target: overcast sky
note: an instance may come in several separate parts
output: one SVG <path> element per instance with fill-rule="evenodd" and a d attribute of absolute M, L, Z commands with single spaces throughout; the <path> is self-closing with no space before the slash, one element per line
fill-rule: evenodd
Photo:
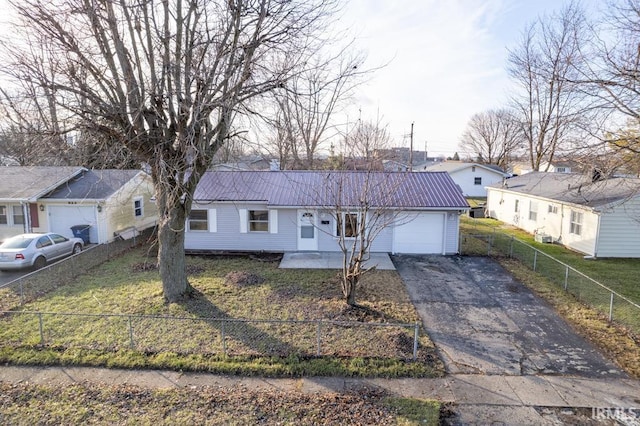
<path fill-rule="evenodd" d="M 539 15 L 553 12 L 569 1 L 563 0 L 348 0 L 343 20 L 357 34 L 357 44 L 368 52 L 368 65 L 374 66 L 390 62 L 386 67 L 376 72 L 370 82 L 360 90 L 357 104 L 362 110 L 363 117 L 375 117 L 378 110 L 388 124 L 391 135 L 398 146 L 409 146 L 410 123 L 414 122 L 414 150 L 424 150 L 425 142 L 430 156 L 450 155 L 457 150 L 457 145 L 469 119 L 475 113 L 505 105 L 508 94 L 509 82 L 506 71 L 507 48 L 513 48 L 518 41 L 523 29 Z"/>

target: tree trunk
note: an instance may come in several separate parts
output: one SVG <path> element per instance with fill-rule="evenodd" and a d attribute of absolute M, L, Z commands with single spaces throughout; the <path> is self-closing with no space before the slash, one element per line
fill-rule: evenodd
<path fill-rule="evenodd" d="M 353 275 L 351 270 L 347 275 L 347 277 L 343 276 L 343 281 L 342 285 L 343 295 L 346 301 L 349 306 L 357 306 L 356 299 L 356 289 L 359 278 L 360 277 Z"/>
<path fill-rule="evenodd" d="M 177 302 L 190 294 L 192 289 L 187 279 L 186 268 L 186 258 L 184 248 L 184 230 L 186 215 L 184 206 L 180 205 L 166 209 L 167 214 L 160 218 L 158 233 L 159 248 L 158 255 L 158 263 L 160 275 L 163 285 L 163 294 L 166 301 L 170 303 Z"/>

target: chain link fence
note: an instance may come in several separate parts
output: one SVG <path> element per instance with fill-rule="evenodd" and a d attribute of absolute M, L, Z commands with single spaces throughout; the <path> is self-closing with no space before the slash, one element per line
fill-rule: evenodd
<path fill-rule="evenodd" d="M 529 268 L 545 277 L 576 297 L 580 301 L 593 307 L 608 316 L 609 321 L 615 321 L 628 327 L 635 333 L 640 333 L 640 306 L 624 296 L 566 264 L 522 241 L 512 236 L 497 232 L 489 234 L 462 234 L 460 239 L 461 243 L 461 254 L 495 256 L 501 256 L 516 259 Z"/>
<path fill-rule="evenodd" d="M 368 323 L 315 320 L 256 320 L 244 319 L 98 314 L 54 313 L 7 311 L 0 313 L 3 325 L 0 329 L 0 339 L 3 345 L 14 346 L 40 345 L 61 348 L 77 348 L 112 351 L 130 349 L 146 353 L 169 352 L 184 354 L 200 354 L 251 355 L 288 357 L 293 355 L 300 356 L 370 357 L 416 360 L 419 340 L 419 324 Z"/>
<path fill-rule="evenodd" d="M 105 244 L 94 245 L 87 248 L 80 253 L 64 259 L 33 272 L 24 275 L 0 287 L 0 310 L 6 311 L 21 306 L 42 296 L 66 284 L 78 276 L 120 254 L 152 238 L 156 228 L 148 228 L 132 239 L 126 240 L 119 239 Z"/>

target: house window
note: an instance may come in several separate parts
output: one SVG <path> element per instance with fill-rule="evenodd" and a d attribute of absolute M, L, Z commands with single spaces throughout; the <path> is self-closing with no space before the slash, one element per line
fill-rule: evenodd
<path fill-rule="evenodd" d="M 141 197 L 136 197 L 138 198 L 134 198 L 133 202 L 134 206 L 134 216 L 135 218 L 139 218 L 143 216 L 144 215 L 144 211 L 143 198 Z"/>
<path fill-rule="evenodd" d="M 269 228 L 269 217 L 268 210 L 249 210 L 249 231 L 254 232 L 268 232 Z"/>
<path fill-rule="evenodd" d="M 24 224 L 25 222 L 24 212 L 22 206 L 12 206 L 13 220 L 14 225 Z"/>
<path fill-rule="evenodd" d="M 533 201 L 530 201 L 529 212 L 529 220 L 533 221 L 537 221 L 537 215 L 538 207 L 538 203 Z"/>
<path fill-rule="evenodd" d="M 558 212 L 558 206 L 556 205 L 550 205 L 552 204 L 548 205 L 548 213 L 555 214 L 559 213 Z"/>
<path fill-rule="evenodd" d="M 515 202 L 514 212 L 519 212 L 519 200 L 516 199 Z"/>
<path fill-rule="evenodd" d="M 189 215 L 188 222 L 188 231 L 208 231 L 208 217 L 207 210 L 192 210 Z"/>
<path fill-rule="evenodd" d="M 7 221 L 7 207 L 5 206 L 0 206 L 0 224 L 4 224 L 5 226 L 8 222 Z"/>
<path fill-rule="evenodd" d="M 482 183 L 482 177 L 474 177 L 474 185 L 481 185 Z"/>
<path fill-rule="evenodd" d="M 571 211 L 570 220 L 570 228 L 569 232 L 572 234 L 581 235 L 582 224 L 583 220 L 583 213 L 574 211 Z"/>
<path fill-rule="evenodd" d="M 472 172 L 475 172 L 476 171 L 476 167 L 474 166 L 472 166 Z"/>
<path fill-rule="evenodd" d="M 357 213 L 343 213 L 337 216 L 336 236 L 343 236 L 346 238 L 352 238 L 357 236 L 358 230 L 358 222 L 359 218 Z"/>

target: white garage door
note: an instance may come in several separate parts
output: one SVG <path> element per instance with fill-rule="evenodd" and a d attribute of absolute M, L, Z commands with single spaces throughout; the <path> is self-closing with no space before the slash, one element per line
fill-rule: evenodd
<path fill-rule="evenodd" d="M 90 243 L 97 243 L 97 233 L 95 207 L 89 206 L 78 206 L 70 205 L 68 206 L 48 206 L 49 222 L 49 227 L 52 232 L 58 233 L 67 237 L 73 237 L 73 233 L 70 227 L 77 225 L 91 225 L 90 234 Z"/>
<path fill-rule="evenodd" d="M 397 225 L 394 229 L 394 253 L 435 254 L 443 254 L 444 224 L 444 213 L 420 213 L 416 218 L 405 224 Z"/>

